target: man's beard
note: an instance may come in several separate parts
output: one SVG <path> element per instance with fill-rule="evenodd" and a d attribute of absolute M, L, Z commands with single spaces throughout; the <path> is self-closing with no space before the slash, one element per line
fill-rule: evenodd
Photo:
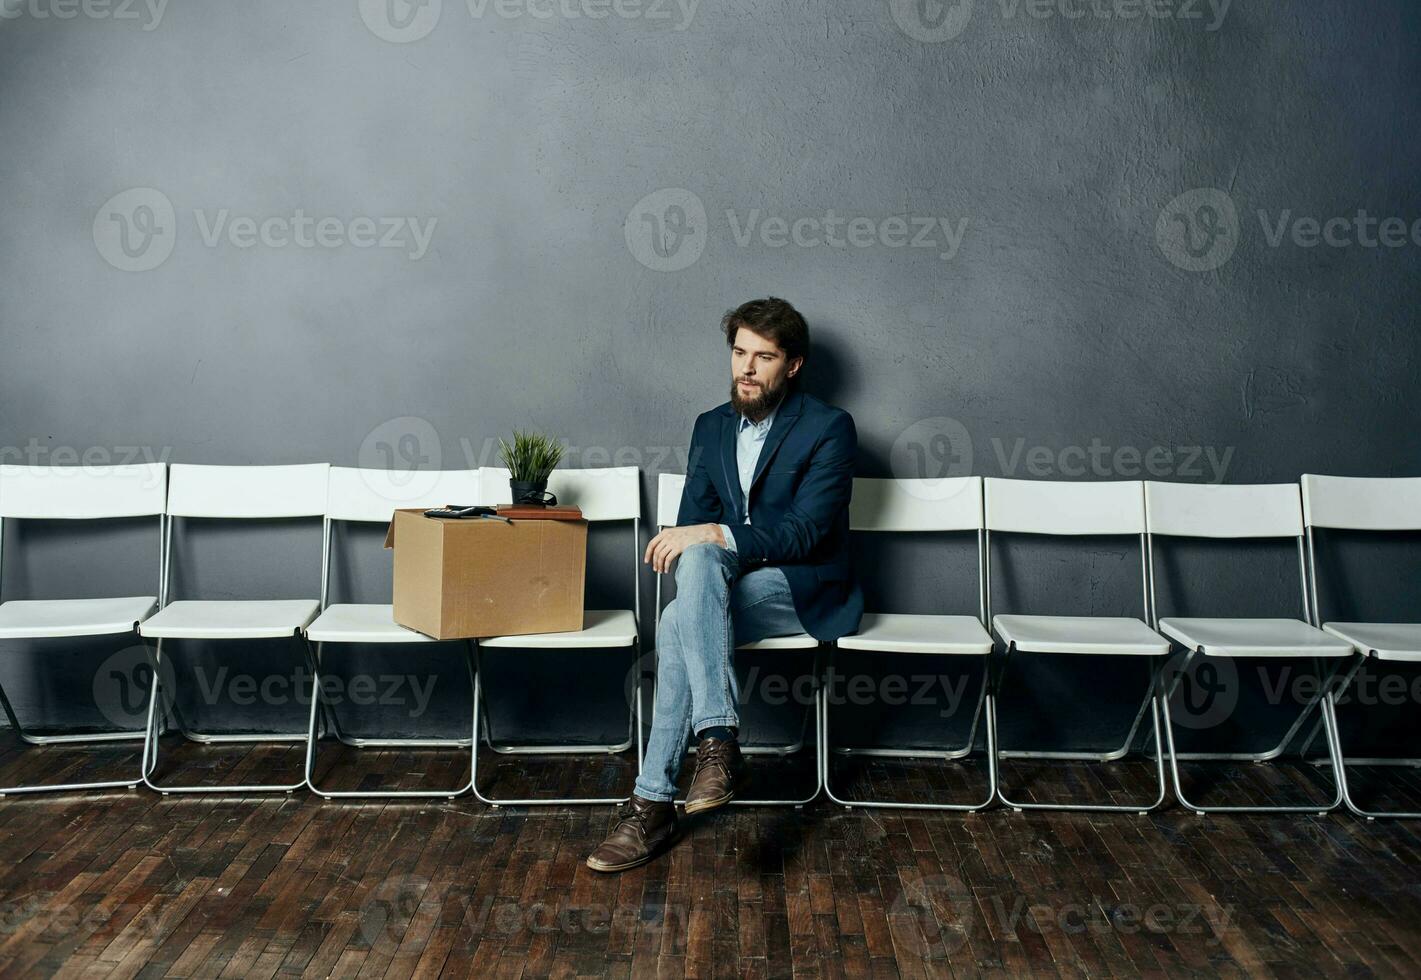
<path fill-rule="evenodd" d="M 758 393 L 749 397 L 741 396 L 737 379 L 733 379 L 730 394 L 731 403 L 733 408 L 752 422 L 760 422 L 780 405 L 788 391 L 788 383 L 783 381 L 773 389 L 761 386 Z"/>

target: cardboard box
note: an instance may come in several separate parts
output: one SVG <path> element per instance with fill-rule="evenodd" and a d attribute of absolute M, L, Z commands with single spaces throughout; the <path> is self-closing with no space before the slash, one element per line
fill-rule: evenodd
<path fill-rule="evenodd" d="M 587 525 L 585 520 L 501 520 L 429 518 L 420 509 L 396 510 L 384 546 L 394 550 L 393 618 L 399 624 L 439 640 L 580 630 L 583 626 Z"/>

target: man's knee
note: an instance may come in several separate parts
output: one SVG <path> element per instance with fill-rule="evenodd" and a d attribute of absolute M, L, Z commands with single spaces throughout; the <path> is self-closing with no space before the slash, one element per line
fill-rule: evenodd
<path fill-rule="evenodd" d="M 675 576 L 678 589 L 702 586 L 708 582 L 726 583 L 729 564 L 726 559 L 729 553 L 717 544 L 707 542 L 692 545 L 684 550 L 677 560 Z"/>

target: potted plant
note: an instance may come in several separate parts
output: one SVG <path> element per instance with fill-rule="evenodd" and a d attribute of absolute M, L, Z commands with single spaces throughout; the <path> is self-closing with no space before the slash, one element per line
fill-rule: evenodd
<path fill-rule="evenodd" d="M 556 496 L 546 492 L 548 476 L 563 456 L 563 446 L 545 435 L 515 429 L 512 445 L 499 438 L 499 457 L 509 472 L 513 505 L 538 506 L 557 505 Z"/>

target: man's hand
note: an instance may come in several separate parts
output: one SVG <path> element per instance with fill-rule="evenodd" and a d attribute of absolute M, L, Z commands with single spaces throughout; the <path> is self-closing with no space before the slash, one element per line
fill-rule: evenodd
<path fill-rule="evenodd" d="M 714 543 L 724 548 L 726 542 L 718 524 L 701 524 L 688 526 L 666 528 L 650 540 L 644 556 L 644 561 L 651 564 L 657 574 L 669 571 L 672 563 L 686 548 L 699 543 Z"/>

